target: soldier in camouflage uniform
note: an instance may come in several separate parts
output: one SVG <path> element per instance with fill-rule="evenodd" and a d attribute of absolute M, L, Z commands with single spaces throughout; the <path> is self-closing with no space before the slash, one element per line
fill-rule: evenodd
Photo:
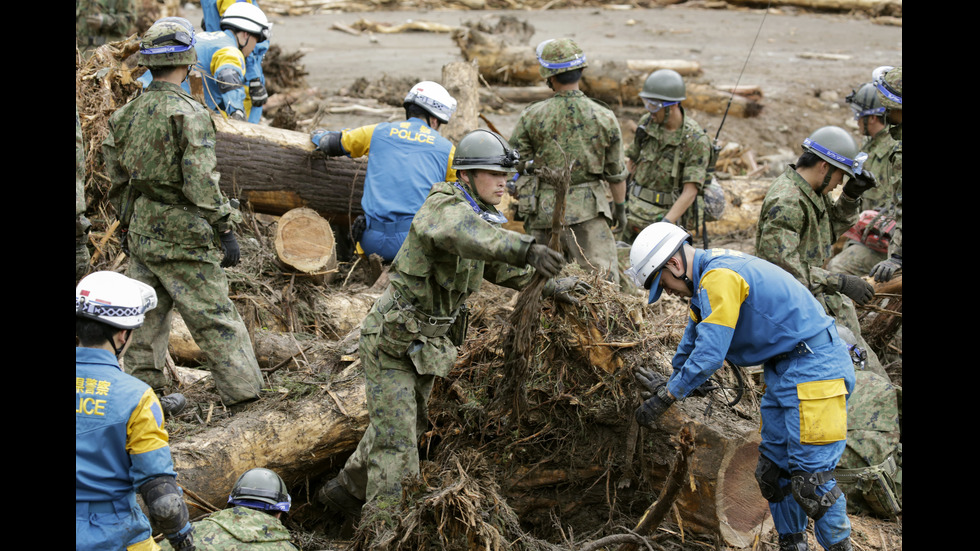
<path fill-rule="evenodd" d="M 803 143 L 804 152 L 795 165 L 791 165 L 770 187 L 762 204 L 756 237 L 756 254 L 786 270 L 810 290 L 831 316 L 859 337 L 862 349 L 868 349 L 861 336 L 854 303 L 865 304 L 873 298 L 874 292 L 871 285 L 858 276 L 831 272 L 824 268 L 834 242 L 855 222 L 860 196 L 874 184 L 874 177 L 862 167 L 863 156 L 858 156 L 858 148 L 850 134 L 839 127 L 828 126 L 816 130 Z M 884 376 L 884 371 L 874 353 L 869 350 L 869 368 Z M 830 199 L 829 194 L 843 183 L 844 176 L 850 176 L 836 202 Z"/>
<path fill-rule="evenodd" d="M 178 309 L 194 339 L 207 356 L 218 393 L 227 406 L 258 398 L 263 382 L 246 327 L 228 295 L 228 283 L 222 267 L 237 265 L 240 253 L 233 226 L 242 216 L 218 187 L 215 152 L 216 130 L 207 110 L 179 87 L 196 58 L 193 26 L 183 18 L 164 18 L 153 24 L 141 41 L 140 62 L 154 72 L 154 80 L 143 94 L 116 111 L 109 120 L 110 132 L 103 144 L 106 169 L 112 183 L 109 195 L 122 226 L 130 255 L 127 275 L 154 287 L 160 303 L 136 334 L 127 359 L 126 370 L 158 390 L 170 384 L 163 370 L 174 308 Z"/>
<path fill-rule="evenodd" d="M 108 42 L 119 41 L 129 36 L 133 32 L 136 21 L 135 2 L 131 0 L 76 0 L 76 45 L 82 51 L 83 55 L 88 55 L 96 48 Z"/>
<path fill-rule="evenodd" d="M 262 468 L 254 468 L 242 474 L 236 482 L 228 499 L 232 507 L 216 512 L 201 520 L 193 523 L 195 542 L 198 548 L 210 551 L 294 551 L 298 549 L 291 541 L 291 535 L 280 520 L 283 513 L 288 513 L 291 507 L 291 500 L 284 482 L 274 471 Z M 160 547 L 165 551 L 171 549 L 163 543 Z"/>
<path fill-rule="evenodd" d="M 90 255 L 87 245 L 90 222 L 84 214 L 87 207 L 84 188 L 85 172 L 85 159 L 84 146 L 77 106 L 76 104 L 76 281 L 81 279 L 87 272 L 90 259 Z"/>
<path fill-rule="evenodd" d="M 873 73 L 873 83 L 877 90 L 879 99 L 886 110 L 886 121 L 890 124 L 889 133 L 897 142 L 897 147 L 891 151 L 889 162 L 892 168 L 894 186 L 892 191 L 891 204 L 887 207 L 893 214 L 897 225 L 894 229 L 888 252 L 888 258 L 875 265 L 870 274 L 878 281 L 887 281 L 902 268 L 902 67 L 896 68 L 885 66 L 876 69 Z"/>
<path fill-rule="evenodd" d="M 673 70 L 663 69 L 650 73 L 640 94 L 648 111 L 640 120 L 633 143 L 626 150 L 627 166 L 633 177 L 627 192 L 627 223 L 622 236 L 623 240 L 630 243 L 642 229 L 654 222 L 665 221 L 695 231 L 700 220 L 697 210 L 697 197 L 705 182 L 711 151 L 710 140 L 699 124 L 686 115 L 680 103 L 686 98 L 686 89 L 682 77 Z"/>
<path fill-rule="evenodd" d="M 861 131 L 868 139 L 860 151 L 867 153 L 868 157 L 864 165 L 877 179 L 878 185 L 863 194 L 861 204 L 861 210 L 872 210 L 877 212 L 869 226 L 885 225 L 892 217 L 887 207 L 891 202 L 896 176 L 891 162 L 893 152 L 899 145 L 890 134 L 884 117 L 886 111 L 877 96 L 877 92 L 873 84 L 868 82 L 847 97 L 846 101 L 850 104 Z M 887 253 L 868 245 L 868 233 L 861 232 L 861 240 L 852 238 L 847 241 L 843 250 L 828 261 L 827 269 L 834 272 L 864 276 L 879 262 L 887 258 Z"/>
<path fill-rule="evenodd" d="M 435 377 L 444 377 L 452 367 L 465 334 L 467 297 L 480 289 L 482 280 L 518 290 L 526 285 L 536 272 L 553 278 L 565 263 L 561 254 L 535 242 L 533 237 L 500 228 L 505 219 L 494 207 L 501 202 L 508 176 L 514 173 L 518 155 L 498 134 L 480 129 L 467 134 L 459 143 L 454 160 L 458 181 L 437 183 L 414 218 L 407 238 L 389 269 L 390 284 L 362 322 L 359 353 L 364 367 L 369 426 L 341 472 L 321 488 L 316 499 L 336 511 L 356 516 L 365 502 L 375 501 L 380 508 L 391 507 L 401 496 L 401 479 L 420 472 L 417 439 L 427 426 L 427 402 Z M 561 299 L 581 285 L 574 277 L 547 281 L 544 292 Z"/>
<path fill-rule="evenodd" d="M 571 169 L 571 186 L 566 195 L 565 219 L 568 229 L 563 231 L 562 246 L 568 258 L 586 269 L 605 271 L 609 279 L 618 284 L 620 277 L 615 239 L 608 223 L 613 221 L 604 181 L 608 183 L 615 206 L 617 226 L 625 226 L 625 182 L 626 174 L 620 126 L 611 110 L 586 96 L 579 88 L 579 80 L 587 62 L 582 50 L 570 39 L 547 40 L 538 46 L 539 72 L 556 93 L 552 98 L 531 104 L 522 112 L 510 141 L 524 159 L 533 161 L 533 166 L 557 169 L 567 166 Z M 534 177 L 518 186 L 519 213 L 525 217 L 524 228 L 540 242 L 545 243 L 550 240 L 555 190 Z"/>

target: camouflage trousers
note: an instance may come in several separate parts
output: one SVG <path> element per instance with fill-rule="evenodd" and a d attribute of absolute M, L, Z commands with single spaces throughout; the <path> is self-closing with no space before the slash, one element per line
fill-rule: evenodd
<path fill-rule="evenodd" d="M 364 368 L 366 400 L 369 417 L 369 424 L 355 451 L 348 459 L 338 477 L 340 484 L 353 496 L 368 502 L 379 496 L 401 497 L 401 480 L 406 476 L 420 474 L 418 440 L 428 426 L 428 401 L 436 376 L 418 374 L 409 356 L 395 357 L 380 350 L 378 344 L 381 333 L 361 335 L 360 344 L 360 358 Z"/>
<path fill-rule="evenodd" d="M 146 313 L 144 325 L 134 332 L 131 344 L 125 356 L 124 370 L 156 389 L 166 388 L 170 383 L 164 369 L 174 308 L 180 313 L 192 337 L 205 355 L 219 395 L 226 406 L 258 397 L 263 381 L 247 329 L 236 308 L 228 296 L 228 283 L 220 262 L 220 253 L 216 247 L 189 248 L 139 235 L 129 235 L 131 254 L 127 275 L 153 287 L 157 293 L 158 307 Z"/>
<path fill-rule="evenodd" d="M 839 293 L 822 293 L 815 296 L 824 307 L 827 314 L 834 318 L 837 324 L 845 327 L 851 331 L 857 340 L 856 345 L 866 351 L 868 357 L 866 362 L 865 369 L 884 377 L 888 376 L 876 353 L 871 349 L 861 335 L 861 328 L 853 301 L 849 298 Z"/>
<path fill-rule="evenodd" d="M 619 285 L 621 280 L 616 242 L 606 218 L 602 216 L 598 216 L 589 220 L 579 223 L 570 225 L 562 231 L 561 238 L 562 249 L 567 260 L 575 262 L 585 270 L 590 272 L 599 271 L 603 273 L 607 280 Z M 550 241 L 551 235 L 550 229 L 528 230 L 538 243 L 547 245 Z"/>
<path fill-rule="evenodd" d="M 887 259 L 888 254 L 875 251 L 863 244 L 856 241 L 850 240 L 845 246 L 843 250 L 829 260 L 826 269 L 831 272 L 849 274 L 863 277 L 868 275 L 873 267 L 879 262 Z"/>

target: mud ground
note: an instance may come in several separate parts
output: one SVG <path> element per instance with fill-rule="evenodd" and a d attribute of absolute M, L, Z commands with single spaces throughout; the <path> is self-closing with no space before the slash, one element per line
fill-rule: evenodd
<path fill-rule="evenodd" d="M 799 155 L 799 143 L 817 127 L 834 123 L 858 132 L 844 99 L 848 93 L 870 79 L 871 71 L 879 65 L 902 65 L 902 27 L 874 24 L 867 14 L 809 13 L 792 8 L 749 9 L 741 8 L 711 9 L 692 3 L 653 9 L 583 9 L 514 10 L 378 11 L 354 13 L 325 13 L 297 16 L 274 16 L 273 42 L 286 51 L 303 51 L 308 85 L 333 94 L 360 78 L 371 80 L 384 77 L 439 81 L 443 65 L 464 58 L 448 33 L 410 32 L 395 34 L 364 33 L 358 37 L 330 28 L 336 22 L 350 25 L 361 19 L 398 25 L 413 20 L 456 26 L 509 14 L 532 23 L 536 31 L 529 41 L 529 49 L 544 39 L 566 36 L 573 38 L 593 60 L 682 59 L 700 62 L 704 73 L 690 80 L 713 85 L 731 84 L 756 85 L 762 87 L 764 108 L 760 116 L 747 119 L 727 117 L 719 137 L 722 143 L 733 142 L 750 147 L 758 157 Z M 336 129 L 379 122 L 377 115 L 333 116 L 319 124 Z M 487 114 L 494 125 L 508 138 L 523 106 L 515 103 L 509 112 Z M 721 116 L 691 112 L 712 137 L 718 132 Z M 641 114 L 637 108 L 616 109 L 624 129 Z M 191 21 L 200 20 L 194 9 L 186 10 Z"/>

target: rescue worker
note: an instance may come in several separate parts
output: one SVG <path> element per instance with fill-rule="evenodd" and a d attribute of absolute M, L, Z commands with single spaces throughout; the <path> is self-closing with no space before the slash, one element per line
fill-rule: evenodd
<path fill-rule="evenodd" d="M 449 122 L 457 106 L 456 100 L 438 83 L 423 80 L 412 87 L 404 98 L 405 121 L 388 122 L 340 131 L 313 130 L 311 138 L 317 149 L 329 156 L 369 157 L 361 203 L 364 218 L 356 222 L 352 237 L 365 255 L 377 254 L 387 263 L 392 261 L 407 236 L 413 217 L 424 202 L 434 184 L 442 181 L 451 182 L 457 180 L 453 165 L 454 144 L 439 134 L 440 127 Z"/>
<path fill-rule="evenodd" d="M 697 198 L 708 176 L 708 166 L 711 155 L 711 142 L 701 126 L 684 112 L 681 102 L 686 99 L 686 88 L 682 77 L 675 71 L 668 69 L 653 71 L 647 78 L 639 95 L 643 100 L 647 111 L 640 120 L 633 143 L 626 149 L 627 167 L 632 176 L 627 193 L 627 222 L 621 238 L 629 244 L 641 230 L 653 222 L 662 221 L 673 223 L 697 231 L 701 216 L 697 208 Z"/>
<path fill-rule="evenodd" d="M 257 124 L 261 121 L 263 107 L 269 97 L 266 87 L 266 81 L 262 65 L 263 60 L 270 47 L 270 41 L 266 39 L 257 43 L 251 53 L 245 59 L 245 81 L 248 87 L 248 95 L 251 101 L 248 121 Z M 218 32 L 223 30 L 220 25 L 221 19 L 228 7 L 237 2 L 246 2 L 258 6 L 257 0 L 201 0 L 201 8 L 203 13 L 202 26 L 204 32 Z"/>
<path fill-rule="evenodd" d="M 179 86 L 196 60 L 193 26 L 184 18 L 167 17 L 155 22 L 143 37 L 138 61 L 153 73 L 153 80 L 142 94 L 114 112 L 109 121 L 109 132 L 102 146 L 106 170 L 112 185 L 108 194 L 119 219 L 129 256 L 127 275 L 154 287 L 161 306 L 148 315 L 143 329 L 135 335 L 126 366 L 127 371 L 161 392 L 172 383 L 163 372 L 174 307 L 179 311 L 197 345 L 204 351 L 220 398 L 227 407 L 259 398 L 263 381 L 245 324 L 228 295 L 228 281 L 222 268 L 238 264 L 241 252 L 234 231 L 234 224 L 241 221 L 241 214 L 219 188 L 215 152 L 216 131 L 209 112 Z"/>
<path fill-rule="evenodd" d="M 890 164 L 893 168 L 894 180 L 891 204 L 889 208 L 894 214 L 896 224 L 888 250 L 888 258 L 881 261 L 872 268 L 870 275 L 877 281 L 889 281 L 902 267 L 902 149 L 902 67 L 883 66 L 874 70 L 872 77 L 872 81 L 877 91 L 879 99 L 886 110 L 885 118 L 889 125 L 889 132 L 899 145 L 891 151 Z"/>
<path fill-rule="evenodd" d="M 803 143 L 803 152 L 795 165 L 791 164 L 771 185 L 763 201 L 757 228 L 755 250 L 756 255 L 785 269 L 812 292 L 825 309 L 838 323 L 853 332 L 869 355 L 868 368 L 882 375 L 887 376 L 876 355 L 868 348 L 861 335 L 855 304 L 866 305 L 874 296 L 874 288 L 860 276 L 828 271 L 823 267 L 831 255 L 833 244 L 856 221 L 859 202 L 863 192 L 875 186 L 875 177 L 862 166 L 867 155 L 859 153 L 855 141 L 847 131 L 834 125 L 816 129 Z M 839 187 L 843 190 L 835 201 L 829 195 Z"/>
<path fill-rule="evenodd" d="M 136 22 L 135 2 L 131 0 L 76 0 L 76 44 L 85 58 L 89 58 L 96 48 L 107 43 L 119 41 L 127 38 L 134 29 Z"/>
<path fill-rule="evenodd" d="M 291 543 L 291 535 L 280 520 L 283 513 L 288 513 L 291 507 L 291 498 L 285 484 L 279 475 L 271 470 L 263 468 L 253 468 L 242 474 L 237 480 L 227 501 L 232 506 L 216 512 L 192 524 L 197 546 L 210 551 L 296 551 L 297 547 Z M 161 545 L 164 550 L 168 550 L 167 545 Z"/>
<path fill-rule="evenodd" d="M 854 112 L 860 131 L 867 139 L 861 150 L 869 156 L 863 166 L 876 176 L 878 185 L 862 194 L 861 207 L 862 211 L 857 224 L 845 233 L 850 236 L 842 251 L 828 261 L 827 270 L 861 276 L 868 274 L 877 263 L 887 258 L 887 240 L 891 240 L 888 228 L 895 222 L 888 208 L 891 202 L 895 176 L 890 162 L 893 150 L 899 145 L 890 135 L 885 118 L 885 109 L 878 97 L 873 83 L 868 82 L 845 98 Z"/>
<path fill-rule="evenodd" d="M 649 291 L 648 303 L 655 303 L 664 291 L 690 300 L 689 320 L 672 361 L 673 371 L 669 379 L 641 369 L 635 371 L 643 400 L 635 415 L 641 426 L 654 427 L 658 418 L 676 401 L 686 398 L 724 364 L 725 359 L 737 365 L 763 365 L 765 392 L 761 399 L 761 439 L 756 477 L 763 496 L 768 501 L 782 551 L 806 551 L 808 517 L 814 519 L 814 532 L 820 545 L 831 551 L 851 551 L 850 524 L 846 511 L 846 501 L 832 475 L 844 449 L 847 429 L 846 401 L 855 384 L 854 368 L 833 320 L 803 285 L 787 272 L 764 260 L 735 250 L 693 248 L 690 234 L 673 224 L 658 221 L 640 232 L 631 247 L 629 276 L 640 287 Z"/>
<path fill-rule="evenodd" d="M 479 289 L 483 280 L 514 289 L 524 288 L 536 272 L 550 278 L 558 274 L 564 262 L 562 255 L 528 236 L 499 227 L 506 220 L 496 208 L 503 196 L 508 176 L 514 173 L 519 157 L 503 138 L 489 130 L 478 129 L 462 137 L 453 166 L 460 176 L 458 181 L 437 183 L 415 216 L 407 239 L 390 267 L 390 284 L 373 306 L 361 327 L 359 354 L 364 367 L 369 425 L 359 444 L 338 475 L 319 490 L 317 500 L 337 512 L 357 516 L 365 502 L 373 502 L 382 509 L 398 505 L 403 477 L 420 473 L 417 440 L 427 426 L 427 403 L 435 378 L 445 376 L 453 366 L 465 335 L 467 313 L 466 298 Z M 582 283 L 571 277 L 546 282 L 544 293 L 563 301 L 582 288 Z"/>
<path fill-rule="evenodd" d="M 250 121 L 252 104 L 249 87 L 246 82 L 246 61 L 258 44 L 269 40 L 271 33 L 271 25 L 262 10 L 256 6 L 245 2 L 236 2 L 226 9 L 220 21 L 221 31 L 200 33 L 195 36 L 194 48 L 197 55 L 195 67 L 203 76 L 205 106 L 235 120 Z M 149 85 L 152 76 L 148 71 L 138 79 L 145 87 Z M 189 82 L 181 84 L 186 92 L 190 92 Z"/>
<path fill-rule="evenodd" d="M 586 56 L 578 45 L 568 37 L 543 41 L 536 48 L 540 74 L 555 93 L 551 98 L 533 103 L 522 112 L 510 141 L 524 159 L 533 163 L 532 167 L 546 167 L 557 170 L 567 166 L 571 171 L 571 183 L 566 195 L 564 217 L 567 228 L 562 230 L 561 243 L 567 259 L 575 262 L 587 270 L 604 272 L 609 280 L 619 285 L 620 279 L 616 242 L 609 225 L 614 222 L 619 229 L 626 225 L 626 172 L 621 131 L 616 117 L 608 107 L 586 96 L 579 88 L 583 70 L 588 67 Z M 524 229 L 539 242 L 546 243 L 550 240 L 556 190 L 545 182 L 532 176 L 520 182 L 517 189 L 519 214 L 524 218 Z M 614 206 L 615 219 L 607 195 L 607 182 Z"/>
<path fill-rule="evenodd" d="M 133 339 L 134 331 L 142 325 L 146 314 L 157 306 L 157 296 L 151 287 L 116 272 L 100 271 L 86 276 L 76 287 L 76 476 L 76 549 L 80 551 L 132 549 L 159 549 L 151 536 L 161 531 L 176 550 L 191 550 L 195 548 L 187 510 L 176 480 L 161 403 L 149 386 L 121 370 L 119 363 Z M 136 500 L 137 491 L 147 506 L 149 520 Z"/>

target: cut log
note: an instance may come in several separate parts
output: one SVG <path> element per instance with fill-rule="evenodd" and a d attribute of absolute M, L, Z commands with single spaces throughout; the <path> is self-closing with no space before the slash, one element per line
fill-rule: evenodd
<path fill-rule="evenodd" d="M 211 503 L 224 503 L 238 475 L 256 466 L 275 470 L 290 487 L 324 472 L 333 466 L 331 459 L 340 454 L 352 452 L 368 424 L 363 379 L 353 365 L 332 382 L 326 394 L 314 400 L 285 401 L 280 409 L 245 411 L 234 416 L 227 424 L 170 444 L 179 483 Z"/>
<path fill-rule="evenodd" d="M 246 200 L 254 211 L 270 214 L 281 215 L 294 208 L 309 207 L 331 222 L 346 227 L 353 218 L 362 213 L 360 205 L 366 159 L 352 159 L 345 157 L 329 157 L 315 150 L 308 134 L 231 120 L 215 115 L 213 119 L 217 129 L 216 151 L 221 189 L 230 196 Z"/>
<path fill-rule="evenodd" d="M 307 274 L 314 274 L 320 272 L 337 272 L 337 264 L 335 239 L 329 224 L 312 209 L 303 207 L 290 210 L 281 217 L 277 223 L 275 235 L 275 248 L 279 259 L 287 265 Z"/>

